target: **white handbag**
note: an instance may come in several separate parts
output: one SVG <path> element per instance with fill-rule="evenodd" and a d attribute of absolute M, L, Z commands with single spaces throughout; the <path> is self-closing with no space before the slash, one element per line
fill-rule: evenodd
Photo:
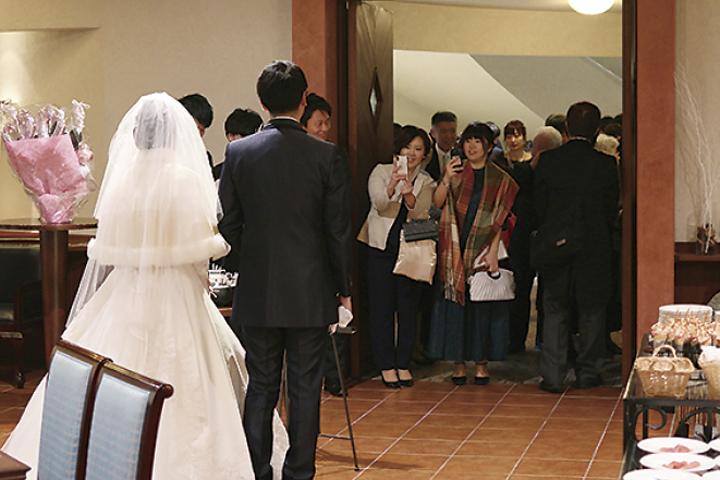
<path fill-rule="evenodd" d="M 500 268 L 498 272 L 492 273 L 488 271 L 478 271 L 469 278 L 469 292 L 471 301 L 496 301 L 511 300 L 515 298 L 515 289 L 514 276 L 512 271 Z"/>

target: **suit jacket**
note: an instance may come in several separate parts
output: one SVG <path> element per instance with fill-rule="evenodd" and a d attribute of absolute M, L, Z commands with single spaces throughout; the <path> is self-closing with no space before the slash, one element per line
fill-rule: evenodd
<path fill-rule="evenodd" d="M 387 248 L 388 235 L 399 213 L 403 199 L 398 184 L 392 197 L 388 197 L 386 189 L 390 182 L 394 164 L 378 164 L 371 172 L 368 183 L 368 191 L 371 203 L 368 216 L 357 238 L 358 240 L 375 248 L 383 250 Z M 407 220 L 419 220 L 428 218 L 436 183 L 426 171 L 416 169 L 416 174 L 413 179 L 413 189 L 416 199 L 415 208 L 408 209 Z"/>
<path fill-rule="evenodd" d="M 535 171 L 534 194 L 538 226 L 561 216 L 567 215 L 569 207 L 580 195 L 583 199 L 582 210 L 584 233 L 583 247 L 573 262 L 573 276 L 578 301 L 583 305 L 601 305 L 606 303 L 610 296 L 612 287 L 611 268 L 613 223 L 619 212 L 619 178 L 615 159 L 594 149 L 589 141 L 574 139 L 560 147 L 542 153 Z"/>
<path fill-rule="evenodd" d="M 345 153 L 340 147 L 308 135 L 297 121 L 287 118 L 277 118 L 270 121 L 259 133 L 228 143 L 219 192 L 225 216 L 220 223 L 220 231 L 239 253 L 239 275 L 234 297 L 231 324 L 245 326 L 291 328 L 321 327 L 337 322 L 337 295 L 350 296 L 350 268 L 352 187 L 349 164 Z"/>

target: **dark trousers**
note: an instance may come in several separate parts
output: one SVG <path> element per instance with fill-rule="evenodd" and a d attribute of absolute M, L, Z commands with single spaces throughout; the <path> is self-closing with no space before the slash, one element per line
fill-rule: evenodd
<path fill-rule="evenodd" d="M 315 472 L 315 452 L 319 426 L 319 410 L 321 397 L 323 348 L 328 334 L 327 327 L 303 328 L 268 328 L 243 326 L 242 330 L 246 356 L 246 364 L 249 375 L 249 382 L 246 395 L 243 422 L 256 478 L 260 480 L 273 480 L 270 463 L 273 447 L 273 418 L 279 395 L 284 353 L 286 361 L 286 382 L 289 399 L 287 414 L 287 426 L 290 443 L 283 468 L 283 479 L 313 479 Z"/>
<path fill-rule="evenodd" d="M 550 271 L 542 271 L 545 286 L 543 306 L 545 313 L 543 332 L 543 347 L 540 366 L 540 372 L 547 384 L 558 387 L 562 385 L 567 371 L 567 359 L 569 332 L 571 326 L 573 306 L 577 306 L 579 345 L 575 367 L 576 379 L 583 381 L 601 379 L 600 373 L 604 362 L 605 342 L 605 305 L 585 306 L 577 303 L 574 285 L 573 267 L 569 265 Z"/>
<path fill-rule="evenodd" d="M 509 352 L 514 353 L 520 352 L 525 350 L 525 344 L 528 333 L 530 318 L 531 304 L 530 297 L 534 279 L 536 273 L 529 263 L 529 255 L 517 255 L 510 258 L 510 267 L 514 274 L 515 288 L 515 296 L 510 305 L 510 316 L 509 333 L 510 337 Z"/>
<path fill-rule="evenodd" d="M 373 354 L 376 366 L 379 370 L 407 369 L 412 356 L 417 326 L 417 318 L 420 308 L 421 283 L 392 273 L 396 260 L 396 255 L 371 248 L 368 254 L 368 285 L 370 326 Z M 395 315 L 397 311 L 397 342 L 395 331 Z"/>

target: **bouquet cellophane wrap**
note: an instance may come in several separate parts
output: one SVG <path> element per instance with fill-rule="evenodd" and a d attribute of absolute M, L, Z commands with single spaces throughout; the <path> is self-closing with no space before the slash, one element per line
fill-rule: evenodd
<path fill-rule="evenodd" d="M 661 345 L 654 349 L 652 356 L 646 357 L 640 357 L 635 360 L 634 367 L 642 385 L 646 397 L 664 397 L 682 399 L 685 395 L 685 391 L 689 378 L 695 369 L 691 361 L 687 358 L 677 356 L 674 348 L 669 345 Z M 669 350 L 672 354 L 671 358 L 657 355 L 663 350 Z"/>
<path fill-rule="evenodd" d="M 88 185 L 68 134 L 54 136 L 24 139 L 5 143 L 10 164 L 21 181 L 27 194 L 35 201 L 44 223 L 55 224 L 72 222 L 75 204 L 89 193 Z"/>

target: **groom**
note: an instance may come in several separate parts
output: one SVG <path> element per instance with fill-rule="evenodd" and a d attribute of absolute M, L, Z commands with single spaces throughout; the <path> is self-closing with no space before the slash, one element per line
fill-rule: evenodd
<path fill-rule="evenodd" d="M 259 133 L 228 144 L 219 191 L 225 215 L 219 229 L 239 254 L 239 275 L 233 303 L 231 323 L 240 327 L 242 341 L 247 352 L 246 363 L 250 378 L 245 402 L 244 425 L 256 477 L 260 480 L 272 480 L 270 461 L 273 445 L 272 420 L 278 398 L 284 354 L 286 363 L 289 403 L 287 422 L 290 444 L 283 468 L 283 479 L 312 479 L 315 473 L 315 449 L 318 435 L 323 353 L 329 325 L 338 321 L 338 304 L 351 310 L 350 287 L 351 207 L 352 191 L 349 163 L 341 148 L 308 135 L 298 121 L 304 111 L 307 83 L 302 69 L 288 61 L 275 61 L 262 71 L 256 86 L 259 99 L 272 118 Z"/>

